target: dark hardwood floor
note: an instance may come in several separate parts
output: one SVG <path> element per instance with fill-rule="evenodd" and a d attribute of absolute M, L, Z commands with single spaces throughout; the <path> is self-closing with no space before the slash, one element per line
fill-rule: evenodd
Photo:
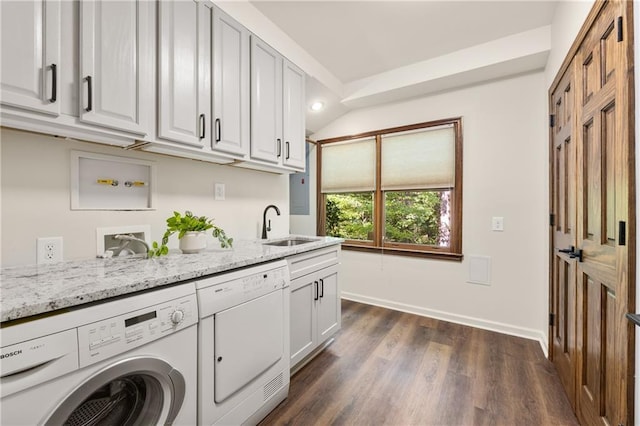
<path fill-rule="evenodd" d="M 500 425 L 578 425 L 552 364 L 544 356 L 538 342 L 354 302 L 343 301 L 342 329 L 332 344 L 291 378 L 289 397 L 262 421 L 261 425 Z"/>

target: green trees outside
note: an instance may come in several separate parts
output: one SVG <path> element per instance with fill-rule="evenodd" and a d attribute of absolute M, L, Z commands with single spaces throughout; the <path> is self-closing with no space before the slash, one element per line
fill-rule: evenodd
<path fill-rule="evenodd" d="M 373 193 L 349 193 L 345 194 L 328 194 L 326 197 L 326 234 L 332 236 L 348 239 L 361 240 L 371 240 L 373 237 Z"/>
<path fill-rule="evenodd" d="M 448 246 L 450 229 L 450 191 L 394 191 L 384 193 L 385 203 L 384 208 L 385 212 L 384 231 L 385 240 L 401 243 L 420 244 L 438 246 Z M 374 231 L 373 216 L 373 193 L 350 193 L 346 194 L 328 194 L 326 198 L 326 231 L 327 235 L 356 240 L 372 240 Z"/>

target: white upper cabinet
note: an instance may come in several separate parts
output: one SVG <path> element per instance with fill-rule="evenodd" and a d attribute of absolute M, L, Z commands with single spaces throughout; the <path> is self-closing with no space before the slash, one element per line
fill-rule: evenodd
<path fill-rule="evenodd" d="M 149 130 L 148 114 L 149 102 L 152 98 L 152 61 L 148 55 L 152 45 L 149 39 L 149 14 L 147 1 L 120 1 L 97 0 L 80 2 L 80 73 L 79 77 L 80 95 L 79 119 L 83 122 L 145 135 Z"/>
<path fill-rule="evenodd" d="M 56 0 L 40 0 L 38 1 L 0 1 L 1 28 L 0 32 L 1 40 L 1 74 L 0 81 L 1 85 L 0 98 L 3 104 L 39 112 L 58 115 L 60 111 L 59 91 L 60 51 L 60 2 Z"/>
<path fill-rule="evenodd" d="M 305 166 L 305 90 L 305 73 L 257 37 L 251 36 L 251 159 L 272 163 L 285 168 L 303 170 Z"/>
<path fill-rule="evenodd" d="M 158 1 L 159 44 L 158 49 L 158 137 L 198 147 L 211 146 L 211 44 L 211 34 L 212 4 L 207 2 L 190 1 Z"/>
<path fill-rule="evenodd" d="M 251 158 L 274 163 L 282 163 L 283 144 L 282 139 L 282 57 L 272 48 L 257 37 L 251 36 Z"/>
<path fill-rule="evenodd" d="M 85 140 L 276 173 L 290 173 L 305 169 L 305 73 L 208 0 L 0 0 L 0 116 L 3 126 Z"/>
<path fill-rule="evenodd" d="M 305 151 L 305 73 L 285 58 L 283 66 L 283 130 L 284 152 L 283 164 L 295 168 L 304 169 L 306 164 Z"/>
<path fill-rule="evenodd" d="M 250 97 L 249 92 L 249 31 L 218 8 L 214 8 L 213 35 L 213 100 L 214 136 L 212 149 L 245 156 L 249 154 L 249 131 L 250 127 L 249 116 Z"/>

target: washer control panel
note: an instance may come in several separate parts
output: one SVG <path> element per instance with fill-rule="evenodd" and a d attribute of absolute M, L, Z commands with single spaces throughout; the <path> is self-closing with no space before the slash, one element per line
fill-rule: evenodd
<path fill-rule="evenodd" d="M 165 336 L 194 324 L 198 321 L 196 296 L 193 294 L 138 310 L 78 327 L 78 335 L 80 362 L 81 367 L 127 351 Z M 121 303 L 127 303 L 127 299 L 123 299 Z"/>

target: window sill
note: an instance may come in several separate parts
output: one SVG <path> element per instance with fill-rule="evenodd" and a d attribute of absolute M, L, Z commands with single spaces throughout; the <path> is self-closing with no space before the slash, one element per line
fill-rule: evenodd
<path fill-rule="evenodd" d="M 386 248 L 350 244 L 346 242 L 342 244 L 342 249 L 349 250 L 367 252 L 373 252 L 377 253 L 402 256 L 427 258 L 452 261 L 462 262 L 464 255 L 462 254 L 432 251 L 423 251 L 395 248 Z"/>

